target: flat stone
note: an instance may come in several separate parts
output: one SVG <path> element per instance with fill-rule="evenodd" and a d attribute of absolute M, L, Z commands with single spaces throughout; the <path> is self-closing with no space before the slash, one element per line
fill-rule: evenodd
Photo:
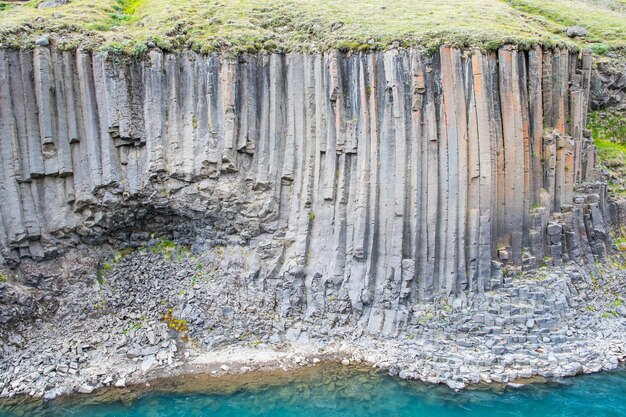
<path fill-rule="evenodd" d="M 126 354 L 127 357 L 131 359 L 134 358 L 141 356 L 142 356 L 142 350 L 136 349 L 129 349 Z"/>
<path fill-rule="evenodd" d="M 77 390 L 77 392 L 83 394 L 89 394 L 93 392 L 95 388 L 95 387 L 89 384 L 82 384 Z"/>
<path fill-rule="evenodd" d="M 142 355 L 145 356 L 155 355 L 160 351 L 160 347 L 158 346 L 152 346 L 142 349 Z"/>
<path fill-rule="evenodd" d="M 45 367 L 44 366 L 43 373 L 44 375 L 48 375 L 50 373 L 55 370 L 56 366 L 54 365 L 49 365 Z"/>
<path fill-rule="evenodd" d="M 446 380 L 446 385 L 450 388 L 456 391 L 458 391 L 466 387 L 466 384 L 461 381 L 454 381 L 448 380 L 447 382 Z"/>
<path fill-rule="evenodd" d="M 145 358 L 144 359 L 140 367 L 141 371 L 145 373 L 149 372 L 151 370 L 156 366 L 156 358 L 153 356 L 149 356 Z"/>

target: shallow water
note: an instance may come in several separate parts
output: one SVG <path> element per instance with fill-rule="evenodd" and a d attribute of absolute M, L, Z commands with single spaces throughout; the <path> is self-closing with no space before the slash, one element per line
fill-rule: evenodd
<path fill-rule="evenodd" d="M 558 383 L 533 383 L 520 389 L 488 387 L 455 393 L 445 387 L 404 381 L 369 371 L 342 368 L 335 366 L 322 366 L 299 374 L 263 375 L 250 376 L 238 382 L 236 376 L 225 380 L 203 377 L 187 377 L 155 384 L 150 388 L 110 391 L 93 396 L 74 396 L 43 405 L 23 404 L 0 408 L 0 416 L 37 416 L 145 417 L 196 416 L 227 417 L 270 416 L 274 417 L 293 416 L 319 417 L 330 416 L 409 416 L 413 417 L 496 416 L 626 416 L 626 370 L 578 377 Z"/>

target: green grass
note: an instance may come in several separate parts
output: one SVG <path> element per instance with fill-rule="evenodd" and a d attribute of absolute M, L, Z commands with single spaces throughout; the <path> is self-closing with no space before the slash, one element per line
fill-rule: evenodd
<path fill-rule="evenodd" d="M 588 126 L 591 130 L 597 150 L 597 157 L 598 161 L 606 170 L 609 174 L 609 190 L 613 196 L 621 198 L 626 197 L 626 113 L 614 113 L 603 111 L 597 111 L 591 113 L 589 117 Z"/>
<path fill-rule="evenodd" d="M 593 139 L 597 149 L 597 156 L 598 162 L 609 172 L 609 191 L 616 197 L 626 197 L 626 185 L 623 180 L 626 180 L 626 144 L 618 143 L 602 139 Z"/>
<path fill-rule="evenodd" d="M 601 160 L 604 160 L 603 163 L 610 166 L 612 161 L 617 161 L 622 162 L 621 159 L 626 152 L 626 145 L 620 143 L 616 143 L 608 140 L 600 139 L 595 139 L 594 142 L 598 150 L 598 154 Z"/>
<path fill-rule="evenodd" d="M 441 45 L 460 46 L 477 46 L 486 49 L 494 49 L 505 43 L 513 43 L 525 48 L 537 44 L 572 48 L 591 47 L 599 54 L 626 47 L 626 6 L 623 0 L 409 0 L 397 1 L 375 0 L 287 0 L 279 1 L 225 0 L 73 0 L 68 5 L 47 9 L 36 9 L 37 0 L 22 5 L 0 6 L 0 47 L 29 47 L 41 35 L 50 34 L 61 49 L 72 49 L 81 46 L 87 49 L 120 51 L 137 55 L 145 53 L 148 40 L 165 50 L 192 49 L 201 52 L 222 51 L 230 53 L 285 51 L 321 51 L 333 48 L 347 51 L 376 50 L 397 46 L 420 46 L 432 51 Z M 572 24 L 582 24 L 590 33 L 589 38 L 572 40 L 565 36 L 564 30 Z"/>
<path fill-rule="evenodd" d="M 180 262 L 184 257 L 189 256 L 191 250 L 189 246 L 180 245 L 176 245 L 173 241 L 164 239 L 159 239 L 155 244 L 155 245 L 148 248 L 152 253 L 157 254 L 162 254 L 166 260 Z"/>
<path fill-rule="evenodd" d="M 589 117 L 588 126 L 591 128 L 594 139 L 600 139 L 606 141 L 610 141 L 618 143 L 626 144 L 626 114 L 624 113 L 607 111 L 596 111 L 591 113 Z"/>

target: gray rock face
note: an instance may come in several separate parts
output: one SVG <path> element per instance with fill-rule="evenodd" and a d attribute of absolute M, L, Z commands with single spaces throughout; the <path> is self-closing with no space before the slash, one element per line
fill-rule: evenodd
<path fill-rule="evenodd" d="M 413 302 L 432 299 L 435 293 L 457 294 L 482 292 L 502 285 L 502 267 L 532 267 L 543 262 L 558 264 L 573 257 L 589 261 L 604 255 L 609 237 L 606 221 L 606 184 L 596 177 L 594 144 L 583 135 L 589 94 L 591 60 L 589 51 L 579 57 L 564 50 L 521 52 L 506 46 L 496 53 L 466 52 L 444 47 L 432 57 L 413 50 L 392 50 L 385 53 L 246 56 L 236 60 L 215 55 L 165 54 L 153 49 L 145 60 L 121 63 L 106 56 L 41 48 L 31 51 L 0 51 L 0 136 L 2 168 L 0 174 L 0 244 L 6 261 L 15 265 L 23 258 L 50 259 L 78 242 L 144 244 L 154 234 L 166 233 L 252 245 L 262 259 L 278 257 L 281 261 L 269 275 L 281 282 L 280 314 L 317 314 L 321 302 L 313 296 L 320 287 L 330 288 L 340 314 L 355 311 L 368 317 L 371 330 L 390 331 L 406 321 Z M 199 312 L 184 308 L 180 313 L 199 323 L 206 319 Z M 233 313 L 222 310 L 225 321 Z"/>
<path fill-rule="evenodd" d="M 618 111 L 622 111 L 626 110 L 626 62 L 623 60 L 613 60 L 613 62 L 606 62 L 600 63 L 594 68 L 591 81 L 590 101 L 592 109 L 605 109 L 610 108 Z"/>

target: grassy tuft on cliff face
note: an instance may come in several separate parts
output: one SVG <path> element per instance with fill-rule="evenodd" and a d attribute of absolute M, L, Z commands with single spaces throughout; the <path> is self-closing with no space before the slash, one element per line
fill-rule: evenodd
<path fill-rule="evenodd" d="M 598 54 L 626 46 L 626 0 L 324 0 L 285 0 L 279 1 L 221 0 L 71 0 L 67 5 L 44 9 L 37 9 L 42 0 L 32 0 L 24 4 L 0 2 L 0 47 L 31 47 L 38 36 L 51 35 L 59 47 L 72 49 L 80 45 L 90 49 L 110 49 L 142 54 L 148 41 L 166 50 L 189 48 L 202 52 L 225 51 L 234 53 L 265 51 L 317 51 L 332 48 L 343 50 L 361 50 L 382 49 L 392 46 L 421 46 L 433 50 L 444 44 L 454 46 L 477 46 L 492 50 L 505 43 L 513 43 L 526 47 L 536 44 L 592 47 Z M 590 32 L 587 38 L 569 39 L 565 33 L 566 28 L 575 24 L 583 25 Z"/>
<path fill-rule="evenodd" d="M 588 125 L 591 129 L 595 144 L 597 148 L 597 154 L 598 162 L 605 168 L 609 175 L 609 190 L 614 197 L 621 198 L 626 197 L 626 113 L 621 112 L 599 111 L 590 113 Z"/>

